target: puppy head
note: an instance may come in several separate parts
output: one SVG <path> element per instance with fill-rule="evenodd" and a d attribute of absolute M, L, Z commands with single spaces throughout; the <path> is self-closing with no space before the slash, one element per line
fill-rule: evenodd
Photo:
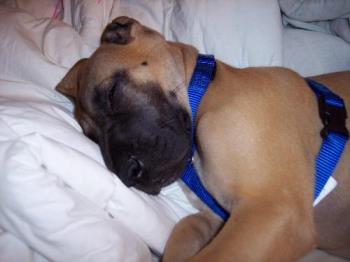
<path fill-rule="evenodd" d="M 75 104 L 75 115 L 85 134 L 99 145 L 107 167 L 111 170 L 128 186 L 132 186 L 151 194 L 157 194 L 163 186 L 170 184 L 181 176 L 191 153 L 191 121 L 187 95 L 187 85 L 192 72 L 197 51 L 189 46 L 168 42 L 158 33 L 142 25 L 135 20 L 125 17 L 119 17 L 106 27 L 101 38 L 101 45 L 90 58 L 81 60 L 72 68 L 55 89 L 72 98 Z"/>

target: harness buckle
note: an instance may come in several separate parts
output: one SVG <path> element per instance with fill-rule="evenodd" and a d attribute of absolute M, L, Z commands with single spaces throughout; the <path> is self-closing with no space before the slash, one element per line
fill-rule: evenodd
<path fill-rule="evenodd" d="M 347 138 L 349 138 L 349 132 L 347 128 L 346 129 L 346 124 L 347 112 L 345 106 L 339 106 L 333 105 L 327 102 L 324 95 L 320 95 L 318 99 L 319 107 L 319 114 L 321 119 L 324 126 L 320 133 L 322 138 L 325 139 L 328 135 L 330 132 L 334 132 L 338 134 L 342 135 Z"/>

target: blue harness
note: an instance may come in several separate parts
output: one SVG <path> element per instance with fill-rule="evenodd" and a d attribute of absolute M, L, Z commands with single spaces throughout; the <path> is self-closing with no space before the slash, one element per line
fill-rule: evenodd
<path fill-rule="evenodd" d="M 324 126 L 321 131 L 322 143 L 319 153 L 316 159 L 316 169 L 315 182 L 314 199 L 316 199 L 333 173 L 345 147 L 349 134 L 345 122 L 347 115 L 343 99 L 335 94 L 323 85 L 310 79 L 305 79 L 317 97 L 319 109 L 319 115 Z M 215 76 L 216 64 L 214 56 L 210 55 L 205 55 L 199 54 L 197 60 L 196 66 L 189 85 L 188 92 L 192 115 L 192 157 L 196 150 L 195 131 L 195 123 L 198 107 L 211 81 Z M 225 221 L 229 218 L 229 214 L 210 194 L 203 185 L 195 169 L 193 162 L 191 160 L 187 165 L 182 178 L 185 184 L 215 213 Z"/>

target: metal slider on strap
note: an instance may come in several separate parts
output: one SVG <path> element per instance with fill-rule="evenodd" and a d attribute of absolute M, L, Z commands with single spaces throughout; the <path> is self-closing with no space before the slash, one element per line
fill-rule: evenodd
<path fill-rule="evenodd" d="M 347 138 L 349 137 L 349 133 L 346 127 L 347 111 L 342 100 L 340 105 L 334 104 L 327 102 L 324 95 L 318 96 L 319 112 L 320 117 L 322 122 L 324 126 L 321 132 L 321 136 L 324 140 L 328 136 L 330 132 L 333 132 L 342 135 Z"/>
<path fill-rule="evenodd" d="M 319 116 L 324 126 L 321 131 L 322 143 L 318 154 L 316 158 L 315 168 L 316 168 L 315 181 L 314 200 L 318 197 L 335 170 L 344 150 L 349 137 L 349 133 L 346 127 L 346 122 L 347 114 L 344 102 L 342 98 L 333 92 L 324 85 L 311 79 L 306 78 L 306 81 L 317 97 L 319 110 Z"/>

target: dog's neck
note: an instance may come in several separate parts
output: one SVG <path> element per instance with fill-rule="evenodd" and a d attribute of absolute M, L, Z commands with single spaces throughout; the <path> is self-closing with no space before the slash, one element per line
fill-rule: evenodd
<path fill-rule="evenodd" d="M 199 53 L 198 50 L 191 46 L 190 46 L 182 44 L 180 46 L 182 54 L 183 60 L 184 69 L 185 75 L 186 86 L 188 87 L 194 71 L 196 64 L 197 58 Z"/>

